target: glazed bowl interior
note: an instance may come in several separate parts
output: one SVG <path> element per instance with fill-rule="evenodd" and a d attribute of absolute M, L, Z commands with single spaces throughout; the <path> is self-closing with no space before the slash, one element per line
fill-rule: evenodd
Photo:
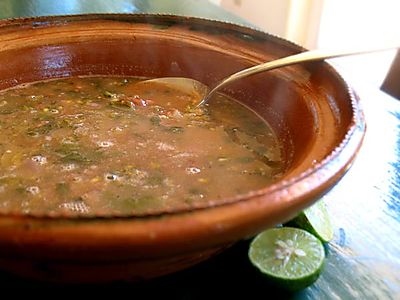
<path fill-rule="evenodd" d="M 209 86 L 215 85 L 217 81 L 232 73 L 247 67 L 301 51 L 299 47 L 270 36 L 264 40 L 263 34 L 241 32 L 230 29 L 226 24 L 216 28 L 192 21 L 182 26 L 178 26 L 171 20 L 164 20 L 162 24 L 157 20 L 150 17 L 141 19 L 154 24 L 142 24 L 124 20 L 102 20 L 101 29 L 94 18 L 64 25 L 48 26 L 38 23 L 32 29 L 32 24 L 25 24 L 25 32 L 20 29 L 4 37 L 3 50 L 0 55 L 0 90 L 18 84 L 54 78 L 87 75 L 114 75 L 154 77 L 182 76 L 198 80 Z M 326 158 L 345 136 L 354 116 L 354 111 L 349 96 L 349 91 L 343 87 L 343 81 L 328 65 L 320 63 L 293 66 L 252 76 L 233 84 L 223 92 L 237 99 L 255 111 L 270 124 L 281 142 L 286 170 L 284 179 L 299 175 L 312 165 Z M 5 40 L 14 34 L 17 36 L 15 40 Z M 85 30 L 81 29 L 82 23 L 86 26 Z"/>
<path fill-rule="evenodd" d="M 1 214 L 0 219 L 0 266 L 27 275 L 49 277 L 28 267 L 38 260 L 54 263 L 53 267 L 64 272 L 60 280 L 75 278 L 74 272 L 79 269 L 85 281 L 153 277 L 180 269 L 202 260 L 226 245 L 290 218 L 312 203 L 335 184 L 350 166 L 361 144 L 365 129 L 364 121 L 355 96 L 335 70 L 326 63 L 319 62 L 292 66 L 248 77 L 229 86 L 223 92 L 248 106 L 269 123 L 281 143 L 285 173 L 276 182 L 260 190 L 198 208 L 145 217 L 105 218 L 59 218 Z M 291 43 L 255 30 L 230 24 L 193 18 L 141 15 L 85 15 L 87 16 L 51 17 L 2 21 L 0 25 L 0 90 L 20 84 L 55 78 L 96 75 L 159 77 L 180 76 L 193 78 L 211 86 L 227 75 L 253 65 L 299 52 L 303 49 Z M 89 262 L 87 273 L 82 271 L 82 262 Z M 106 264 L 108 271 L 99 273 Z"/>

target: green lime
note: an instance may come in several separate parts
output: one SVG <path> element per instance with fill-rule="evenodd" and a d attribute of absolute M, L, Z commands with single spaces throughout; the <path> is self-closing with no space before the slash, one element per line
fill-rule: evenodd
<path fill-rule="evenodd" d="M 249 254 L 250 261 L 265 275 L 275 283 L 284 288 L 294 291 L 302 289 L 312 284 L 318 277 L 322 269 L 325 256 L 324 248 L 322 242 L 314 236 L 306 231 L 301 229 L 288 227 L 276 228 L 267 230 L 257 235 L 250 245 Z"/>
<path fill-rule="evenodd" d="M 290 226 L 301 228 L 313 234 L 317 237 L 323 242 L 329 242 L 333 237 L 333 228 L 324 201 L 320 200 L 312 206 L 306 209 L 302 212 L 295 218 L 286 224 Z"/>

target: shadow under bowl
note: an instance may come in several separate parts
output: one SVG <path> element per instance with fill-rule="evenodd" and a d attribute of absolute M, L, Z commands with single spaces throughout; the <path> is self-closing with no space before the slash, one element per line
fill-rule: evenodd
<path fill-rule="evenodd" d="M 250 107 L 269 123 L 281 142 L 285 164 L 285 173 L 278 181 L 262 189 L 205 207 L 150 216 L 106 217 L 61 217 L 0 214 L 0 267 L 13 273 L 44 280 L 63 282 L 104 282 L 118 280 L 141 280 L 167 274 L 190 266 L 206 259 L 238 240 L 253 235 L 270 226 L 286 221 L 313 203 L 333 186 L 343 176 L 357 154 L 365 132 L 365 123 L 357 99 L 352 91 L 332 67 L 323 61 L 292 66 L 255 75 L 232 84 L 224 92 Z M 178 76 L 193 78 L 211 86 L 223 77 L 246 67 L 303 51 L 299 46 L 259 31 L 231 24 L 194 18 L 154 15 L 79 15 L 7 20 L 0 21 L 0 90 L 19 84 L 54 78 L 84 75 L 111 75 L 157 77 Z"/>

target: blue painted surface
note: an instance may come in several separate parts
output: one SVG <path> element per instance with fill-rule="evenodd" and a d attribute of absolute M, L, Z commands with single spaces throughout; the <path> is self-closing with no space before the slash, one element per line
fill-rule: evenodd
<path fill-rule="evenodd" d="M 0 18 L 9 18 L 34 16 L 55 15 L 81 14 L 92 13 L 154 13 L 167 14 L 184 15 L 208 18 L 227 21 L 249 25 L 249 23 L 228 12 L 221 9 L 205 0 L 111 0 L 64 0 L 60 1 L 50 0 L 0 0 Z"/>
<path fill-rule="evenodd" d="M 162 297 L 181 299 L 227 298 L 240 296 L 278 299 L 400 299 L 400 144 L 400 103 L 376 89 L 360 85 L 356 89 L 360 95 L 365 112 L 368 127 L 365 141 L 353 166 L 340 182 L 324 197 L 335 228 L 335 238 L 327 247 L 327 259 L 324 272 L 314 285 L 296 294 L 288 294 L 268 284 L 250 264 L 247 258 L 248 241 L 241 242 L 217 257 L 183 272 L 139 284 L 118 283 L 111 285 L 70 287 L 58 286 L 23 280 L 4 273 L 0 273 L 0 280 L 3 290 L 7 287 L 56 289 L 75 294 L 77 290 L 83 290 L 101 292 L 105 290 L 127 290 L 132 295 L 149 298 Z M 2 0 L 0 4 L 0 18 L 24 16 L 98 12 L 155 12 L 191 15 L 241 22 L 239 19 L 203 1 L 188 0 L 174 1 L 130 1 L 126 0 L 106 1 L 54 1 L 48 0 L 32 1 Z"/>

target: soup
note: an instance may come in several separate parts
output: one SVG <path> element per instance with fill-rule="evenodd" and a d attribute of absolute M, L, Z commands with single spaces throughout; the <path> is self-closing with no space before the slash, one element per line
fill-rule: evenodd
<path fill-rule="evenodd" d="M 160 84 L 144 83 L 141 78 L 97 77 L 81 77 L 39 82 L 2 91 L 0 97 L 0 213 L 87 215 L 140 215 L 166 212 L 217 203 L 231 197 L 264 187 L 278 178 L 283 170 L 280 145 L 267 123 L 252 111 L 230 98 L 219 95 L 203 108 L 194 108 L 195 96 Z"/>

